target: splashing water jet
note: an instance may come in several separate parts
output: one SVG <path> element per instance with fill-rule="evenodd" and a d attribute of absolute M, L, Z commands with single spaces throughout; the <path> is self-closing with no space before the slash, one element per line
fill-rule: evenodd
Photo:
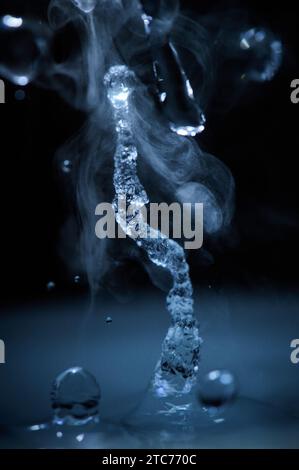
<path fill-rule="evenodd" d="M 117 136 L 117 141 L 114 159 L 114 178 L 115 198 L 113 203 L 116 219 L 123 231 L 130 237 L 136 240 L 137 245 L 143 249 L 154 264 L 168 270 L 172 276 L 173 286 L 167 297 L 167 307 L 171 316 L 172 322 L 162 346 L 162 354 L 156 368 L 152 385 L 154 393 L 160 397 L 189 393 L 196 380 L 198 369 L 201 340 L 193 309 L 192 286 L 189 275 L 189 268 L 185 258 L 184 250 L 179 244 L 166 237 L 159 231 L 153 229 L 145 222 L 143 217 L 145 206 L 149 201 L 146 193 L 137 175 L 137 160 L 138 154 L 135 143 L 130 118 L 130 96 L 133 91 L 135 80 L 134 74 L 125 66 L 120 65 L 111 67 L 105 77 L 104 81 L 107 88 L 107 96 L 112 106 Z M 130 206 L 133 210 L 128 214 L 126 209 Z"/>
<path fill-rule="evenodd" d="M 213 418 L 214 418 L 230 404 L 234 401 L 237 395 L 237 387 L 235 378 L 231 372 L 226 370 L 213 370 L 208 373 L 200 380 L 198 392 L 198 399 L 204 410 Z"/>

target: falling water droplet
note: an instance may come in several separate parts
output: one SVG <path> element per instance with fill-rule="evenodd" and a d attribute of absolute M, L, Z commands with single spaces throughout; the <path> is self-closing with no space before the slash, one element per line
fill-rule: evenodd
<path fill-rule="evenodd" d="M 97 0 L 72 0 L 73 4 L 78 8 L 85 13 L 89 13 L 93 11 L 97 3 Z"/>
<path fill-rule="evenodd" d="M 211 417 L 215 417 L 220 412 L 236 398 L 237 390 L 236 382 L 234 377 L 228 370 L 212 370 L 200 380 L 198 394 L 198 398 L 201 404 Z"/>
<path fill-rule="evenodd" d="M 71 172 L 72 168 L 72 162 L 69 160 L 64 160 L 61 165 L 61 169 L 63 173 L 68 174 Z"/>
<path fill-rule="evenodd" d="M 63 425 L 84 425 L 90 422 L 97 422 L 99 414 L 99 405 L 101 394 L 99 386 L 95 378 L 87 371 L 80 367 L 73 367 L 63 372 L 55 379 L 51 393 L 52 405 L 54 412 L 54 424 Z"/>
<path fill-rule="evenodd" d="M 47 38 L 48 30 L 43 28 L 36 23 L 25 21 L 23 18 L 6 15 L 0 18 L 0 71 L 1 75 L 19 86 L 26 86 L 36 77 L 38 70 L 41 57 L 45 52 L 47 48 Z"/>
<path fill-rule="evenodd" d="M 112 323 L 112 317 L 108 316 L 106 319 L 106 323 L 108 324 Z"/>
<path fill-rule="evenodd" d="M 56 285 L 53 281 L 49 281 L 47 284 L 47 290 L 50 292 L 54 290 L 56 286 Z"/>
<path fill-rule="evenodd" d="M 184 125 L 186 126 L 177 125 L 173 123 L 170 124 L 170 129 L 174 132 L 181 136 L 189 136 L 194 137 L 198 134 L 202 133 L 205 129 L 205 119 L 202 114 L 202 120 L 200 125 L 196 126 L 192 126 Z"/>
<path fill-rule="evenodd" d="M 282 62 L 283 52 L 281 41 L 277 40 L 271 32 L 265 30 L 254 28 L 252 28 L 240 34 L 240 48 L 244 53 L 248 62 L 248 68 L 245 74 L 242 75 L 242 79 L 246 78 L 250 80 L 261 82 L 271 80 L 275 75 L 280 67 Z"/>

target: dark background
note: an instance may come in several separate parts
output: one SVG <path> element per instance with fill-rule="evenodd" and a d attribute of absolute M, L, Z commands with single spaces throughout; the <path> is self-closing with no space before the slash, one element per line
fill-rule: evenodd
<path fill-rule="evenodd" d="M 293 1 L 271 3 L 264 1 L 181 1 L 182 6 L 203 14 L 214 10 L 229 15 L 230 7 L 246 11 L 252 25 L 266 25 L 284 44 L 284 63 L 273 81 L 249 86 L 245 94 L 227 110 L 217 110 L 212 108 L 207 111 L 208 125 L 200 141 L 202 147 L 222 160 L 231 170 L 236 182 L 236 209 L 230 236 L 211 246 L 214 262 L 207 261 L 204 265 L 191 262 L 193 278 L 202 283 L 220 285 L 230 283 L 237 286 L 259 288 L 267 285 L 278 286 L 283 285 L 298 290 L 298 251 L 297 242 L 299 233 L 298 212 L 299 197 L 297 138 L 299 107 L 290 102 L 290 82 L 299 76 L 298 64 L 299 44 L 298 40 L 299 22 L 298 9 Z M 53 92 L 30 86 L 26 88 L 26 98 L 22 101 L 15 101 L 16 87 L 6 82 L 6 104 L 0 107 L 1 136 L 2 242 L 1 247 L 2 301 L 12 303 L 21 302 L 46 295 L 46 283 L 54 279 L 61 294 L 73 292 L 73 274 L 68 271 L 58 253 L 58 243 L 67 208 L 63 185 L 69 183 L 59 181 L 54 161 L 55 151 L 79 129 L 85 118 L 84 114 L 74 110 Z M 45 18 L 48 1 L 1 1 L 0 14 L 10 13 Z M 140 282 L 146 286 L 150 284 L 144 273 Z M 79 289 L 85 290 L 84 279 Z"/>

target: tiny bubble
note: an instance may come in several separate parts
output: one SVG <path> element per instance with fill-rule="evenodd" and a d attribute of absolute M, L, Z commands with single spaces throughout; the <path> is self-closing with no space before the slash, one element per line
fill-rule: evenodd
<path fill-rule="evenodd" d="M 79 274 L 78 276 L 77 274 L 74 278 L 74 282 L 77 284 L 79 284 L 81 279 L 80 278 Z"/>
<path fill-rule="evenodd" d="M 112 319 L 109 315 L 106 319 L 106 323 L 108 324 L 112 323 Z"/>

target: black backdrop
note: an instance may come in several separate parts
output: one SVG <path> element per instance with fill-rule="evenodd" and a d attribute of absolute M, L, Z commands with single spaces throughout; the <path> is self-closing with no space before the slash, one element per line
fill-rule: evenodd
<path fill-rule="evenodd" d="M 272 82 L 251 87 L 246 94 L 228 110 L 223 111 L 209 110 L 207 130 L 201 139 L 201 145 L 228 165 L 236 181 L 236 211 L 230 237 L 214 249 L 215 263 L 205 267 L 192 263 L 193 277 L 204 283 L 217 283 L 230 282 L 236 285 L 249 286 L 285 284 L 298 289 L 298 251 L 297 242 L 299 233 L 298 212 L 299 201 L 297 135 L 299 107 L 290 102 L 290 83 L 295 78 L 299 78 L 298 58 L 299 54 L 299 16 L 294 1 L 277 2 L 259 1 L 216 1 L 181 1 L 182 7 L 191 8 L 202 14 L 214 9 L 227 11 L 234 6 L 246 10 L 253 24 L 266 24 L 284 43 L 284 63 L 279 73 Z M 7 104 L 0 106 L 1 138 L 1 170 L 2 208 L 1 229 L 3 240 L 1 245 L 2 301 L 17 302 L 44 295 L 47 281 L 53 279 L 59 284 L 60 292 L 68 292 L 71 288 L 71 275 L 66 269 L 57 252 L 59 232 L 65 216 L 66 205 L 62 189 L 58 184 L 54 161 L 55 150 L 69 137 L 79 129 L 84 120 L 84 115 L 72 109 L 55 93 L 30 86 L 26 89 L 26 100 L 15 101 L 16 86 L 7 84 Z M 1 2 L 0 13 L 26 14 L 46 17 L 47 1 L 24 1 L 10 0 Z M 146 287 L 148 280 L 144 274 L 141 281 Z"/>

